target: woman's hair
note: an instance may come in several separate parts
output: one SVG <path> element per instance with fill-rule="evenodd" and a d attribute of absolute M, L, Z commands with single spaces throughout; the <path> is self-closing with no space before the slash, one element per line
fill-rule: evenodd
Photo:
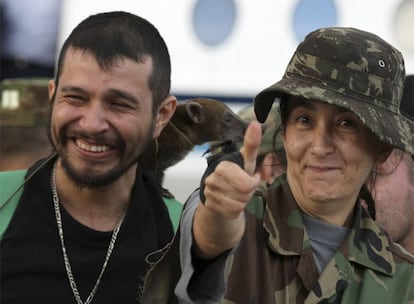
<path fill-rule="evenodd" d="M 280 100 L 279 106 L 281 119 L 281 127 L 285 127 L 287 122 L 288 116 L 288 101 L 289 97 L 288 95 L 284 95 Z"/>
<path fill-rule="evenodd" d="M 363 199 L 365 201 L 367 208 L 367 210 L 371 218 L 374 220 L 376 219 L 376 213 L 375 202 L 370 191 L 368 189 L 367 185 L 364 183 L 359 193 L 359 198 Z"/>
<path fill-rule="evenodd" d="M 408 159 L 406 160 L 407 162 L 408 167 L 409 171 L 409 176 L 411 184 L 412 185 L 414 186 L 414 155 L 407 155 Z"/>
<path fill-rule="evenodd" d="M 279 135 L 282 131 L 284 126 L 280 125 L 276 128 L 276 129 L 273 135 L 272 142 L 272 151 L 276 156 L 277 160 L 278 158 L 278 163 L 272 164 L 272 166 L 279 166 L 283 167 L 283 171 L 286 171 L 287 162 L 285 150 L 283 147 L 282 149 L 278 148 L 278 143 L 277 143 L 280 137 L 280 135 Z M 263 155 L 259 155 L 257 159 L 257 164 L 260 164 L 263 160 L 265 156 L 265 154 Z"/>

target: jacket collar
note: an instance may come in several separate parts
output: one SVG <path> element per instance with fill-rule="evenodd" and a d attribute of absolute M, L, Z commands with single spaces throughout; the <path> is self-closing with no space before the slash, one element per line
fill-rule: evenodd
<path fill-rule="evenodd" d="M 302 217 L 302 213 L 293 197 L 291 190 L 286 180 L 285 176 L 283 176 L 284 182 L 280 184 L 280 179 L 277 186 L 270 185 L 265 200 L 264 227 L 268 233 L 268 245 L 270 250 L 282 255 L 302 255 L 310 249 L 310 242 L 303 223 Z M 393 275 L 395 271 L 395 263 L 390 249 L 390 242 L 389 238 L 382 228 L 374 222 L 367 212 L 361 206 L 358 201 L 355 208 L 353 225 L 352 229 L 339 249 L 338 254 L 342 254 L 348 261 L 387 275 Z"/>

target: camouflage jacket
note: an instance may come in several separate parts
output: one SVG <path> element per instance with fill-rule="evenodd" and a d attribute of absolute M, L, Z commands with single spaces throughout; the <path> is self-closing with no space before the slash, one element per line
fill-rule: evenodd
<path fill-rule="evenodd" d="M 225 299 L 220 303 L 256 303 L 261 304 L 282 303 L 414 303 L 414 257 L 398 245 L 392 242 L 382 228 L 375 223 L 358 203 L 355 209 L 354 221 L 350 233 L 322 272 L 318 274 L 307 233 L 303 223 L 301 213 L 283 176 L 270 186 L 265 196 L 256 195 L 248 205 L 246 215 L 246 231 L 236 254 L 232 256 L 227 265 L 228 281 Z"/>

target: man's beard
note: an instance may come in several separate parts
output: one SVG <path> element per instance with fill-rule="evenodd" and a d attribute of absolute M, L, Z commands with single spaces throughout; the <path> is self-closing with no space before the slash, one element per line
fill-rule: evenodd
<path fill-rule="evenodd" d="M 93 168 L 86 167 L 80 172 L 74 168 L 67 157 L 61 154 L 61 163 L 63 168 L 70 179 L 80 188 L 97 188 L 101 187 L 106 186 L 115 182 L 119 178 L 133 165 L 137 162 L 138 157 L 127 163 L 121 161 L 116 167 L 107 172 L 98 174 L 93 174 Z"/>
<path fill-rule="evenodd" d="M 140 155 L 148 144 L 152 137 L 151 136 L 153 128 L 151 128 L 144 139 L 142 143 L 141 149 L 137 149 L 137 152 L 135 156 L 126 158 L 122 157 L 126 146 L 120 139 L 116 145 L 120 153 L 119 163 L 113 168 L 105 172 L 97 171 L 94 169 L 99 168 L 99 165 L 94 165 L 86 166 L 80 170 L 76 169 L 71 162 L 66 150 L 64 148 L 69 140 L 65 129 L 62 129 L 59 135 L 60 143 L 56 145 L 63 169 L 70 179 L 80 188 L 99 188 L 113 183 L 123 175 L 132 166 L 136 164 Z M 88 138 L 83 133 L 81 137 Z"/>

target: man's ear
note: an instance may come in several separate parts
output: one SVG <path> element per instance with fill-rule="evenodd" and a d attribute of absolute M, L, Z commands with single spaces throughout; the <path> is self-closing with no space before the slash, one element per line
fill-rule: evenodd
<path fill-rule="evenodd" d="M 55 79 L 54 81 L 53 79 L 48 82 L 48 92 L 49 100 L 51 103 L 52 99 L 52 98 L 55 92 L 56 87 L 55 86 Z"/>
<path fill-rule="evenodd" d="M 155 123 L 154 127 L 153 138 L 157 138 L 160 134 L 164 127 L 165 127 L 172 117 L 176 109 L 177 105 L 177 100 L 175 96 L 169 96 L 163 100 L 159 106 L 155 119 Z"/>

